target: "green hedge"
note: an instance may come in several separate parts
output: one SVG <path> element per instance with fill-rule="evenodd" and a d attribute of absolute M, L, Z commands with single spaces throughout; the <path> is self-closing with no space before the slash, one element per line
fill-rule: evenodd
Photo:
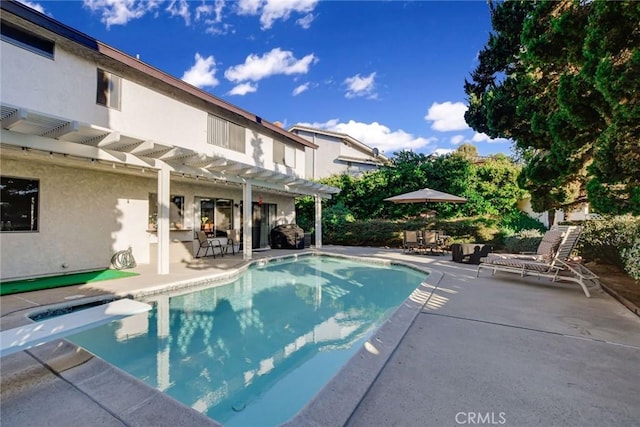
<path fill-rule="evenodd" d="M 578 250 L 586 262 L 593 261 L 605 264 L 611 264 L 623 269 L 633 278 L 640 281 L 640 216 L 625 215 L 621 216 L 606 217 L 601 220 L 585 221 L 584 229 L 578 244 Z"/>
<path fill-rule="evenodd" d="M 403 242 L 403 230 L 421 230 L 425 229 L 442 230 L 447 235 L 452 237 L 451 243 L 489 243 L 502 245 L 503 236 L 500 231 L 497 219 L 479 217 L 454 220 L 415 219 L 403 221 L 377 220 L 342 222 L 338 224 L 323 222 L 323 243 L 352 246 L 378 246 L 401 247 Z"/>

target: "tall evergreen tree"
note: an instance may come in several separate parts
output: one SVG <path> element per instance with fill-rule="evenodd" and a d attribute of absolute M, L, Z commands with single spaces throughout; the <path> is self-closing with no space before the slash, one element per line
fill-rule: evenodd
<path fill-rule="evenodd" d="M 479 65 L 465 84 L 469 105 L 465 118 L 471 127 L 490 136 L 512 138 L 526 163 L 520 178 L 521 184 L 531 192 L 534 208 L 539 211 L 556 208 L 566 208 L 589 200 L 599 211 L 640 213 L 639 165 L 640 147 L 638 87 L 640 83 L 640 3 L 566 0 L 558 2 L 508 1 L 490 4 L 493 29 L 486 46 L 479 54 Z"/>

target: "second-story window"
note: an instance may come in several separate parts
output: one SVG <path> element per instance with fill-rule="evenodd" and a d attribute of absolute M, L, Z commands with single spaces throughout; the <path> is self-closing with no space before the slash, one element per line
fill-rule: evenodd
<path fill-rule="evenodd" d="M 295 167 L 295 149 L 292 147 L 280 141 L 274 140 L 273 145 L 273 157 L 274 163 L 283 165 L 291 167 Z"/>
<path fill-rule="evenodd" d="M 55 43 L 39 36 L 7 23 L 3 21 L 0 27 L 0 36 L 2 40 L 53 60 L 54 54 Z"/>
<path fill-rule="evenodd" d="M 121 77 L 101 69 L 97 69 L 97 94 L 96 103 L 114 109 L 120 110 L 121 106 Z"/>
<path fill-rule="evenodd" d="M 242 153 L 245 153 L 245 128 L 236 124 L 223 119 L 214 115 L 209 115 L 208 120 L 208 129 L 207 142 L 210 144 L 215 145 Z"/>

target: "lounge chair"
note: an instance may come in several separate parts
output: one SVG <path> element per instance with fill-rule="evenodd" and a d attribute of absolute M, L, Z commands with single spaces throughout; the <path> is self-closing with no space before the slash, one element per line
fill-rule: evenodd
<path fill-rule="evenodd" d="M 486 257 L 481 258 L 477 273 L 478 278 L 481 269 L 486 268 L 492 269 L 494 274 L 498 271 L 517 273 L 522 276 L 531 275 L 549 278 L 553 281 L 571 281 L 579 284 L 586 296 L 591 297 L 585 281 L 591 281 L 598 285 L 597 276 L 592 272 L 582 265 L 571 261 L 570 256 L 578 241 L 583 227 L 576 226 L 558 226 L 546 232 L 535 254 L 501 254 L 493 253 Z"/>
<path fill-rule="evenodd" d="M 197 251 L 196 258 L 200 258 L 200 250 L 205 249 L 204 257 L 206 257 L 208 253 L 209 249 L 211 249 L 213 257 L 215 258 L 215 249 L 218 248 L 220 255 L 223 256 L 223 250 L 219 239 L 208 239 L 206 233 L 203 231 L 196 231 L 196 237 L 198 241 L 199 246 Z"/>

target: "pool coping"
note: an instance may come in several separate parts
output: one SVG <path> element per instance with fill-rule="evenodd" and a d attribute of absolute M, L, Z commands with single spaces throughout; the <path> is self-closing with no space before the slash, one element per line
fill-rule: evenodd
<path fill-rule="evenodd" d="M 318 393 L 291 419 L 281 425 L 286 427 L 299 426 L 309 426 L 346 425 L 352 415 L 382 370 L 437 287 L 443 276 L 443 273 L 395 260 L 372 259 L 346 255 L 326 254 L 321 255 L 338 256 L 373 263 L 382 261 L 386 264 L 403 266 L 427 273 L 427 277 L 361 347 Z"/>
<path fill-rule="evenodd" d="M 252 265 L 262 265 L 309 256 L 323 256 L 350 259 L 371 264 L 400 265 L 428 274 L 426 278 L 315 396 L 292 418 L 281 425 L 288 426 L 304 425 L 309 426 L 342 425 L 346 424 L 432 294 L 442 277 L 442 273 L 402 261 L 331 253 L 315 250 L 248 261 L 244 264 L 224 272 L 202 277 L 197 280 L 189 279 L 144 289 L 124 292 L 109 295 L 85 298 L 22 310 L 19 314 L 27 319 L 47 311 L 75 307 L 102 300 L 107 301 L 123 298 L 132 298 L 140 300 L 158 294 L 177 294 L 194 291 L 202 287 L 220 286 L 232 281 Z M 103 402 L 100 397 L 106 387 L 110 388 L 109 396 L 122 395 L 131 398 L 133 389 L 142 400 L 134 407 L 146 407 L 150 401 L 152 406 L 171 408 L 172 418 L 185 417 L 190 420 L 190 425 L 205 425 L 220 426 L 218 422 L 181 403 L 171 397 L 64 340 L 59 340 L 25 351 L 55 374 L 74 385 L 78 390 L 112 413 L 117 408 L 110 408 L 111 402 Z M 110 374 L 107 383 L 100 383 L 100 390 L 91 386 L 106 370 Z M 130 407 L 121 418 L 130 420 Z M 80 378 L 83 384 L 75 385 Z"/>

